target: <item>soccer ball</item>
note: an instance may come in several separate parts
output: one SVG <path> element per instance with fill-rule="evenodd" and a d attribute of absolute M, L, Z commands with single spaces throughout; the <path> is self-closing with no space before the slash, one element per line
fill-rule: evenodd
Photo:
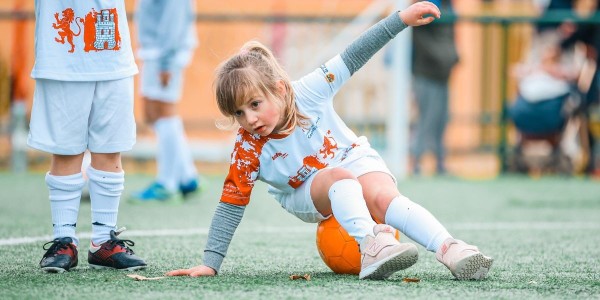
<path fill-rule="evenodd" d="M 349 236 L 345 229 L 341 226 L 335 218 L 332 216 L 326 220 L 322 221 L 318 225 L 316 235 L 316 245 L 321 258 L 324 262 L 334 273 L 341 274 L 350 274 L 359 275 L 361 267 L 361 256 L 358 244 L 353 237 Z M 399 232 L 396 230 L 396 238 L 399 239 Z"/>

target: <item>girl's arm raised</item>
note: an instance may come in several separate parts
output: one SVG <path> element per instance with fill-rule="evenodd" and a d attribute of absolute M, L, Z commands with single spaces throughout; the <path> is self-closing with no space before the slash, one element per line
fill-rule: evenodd
<path fill-rule="evenodd" d="M 440 10 L 433 3 L 426 1 L 422 1 L 413 4 L 404 10 L 393 14 L 380 21 L 362 34 L 354 41 L 342 52 L 341 57 L 352 75 L 359 69 L 378 51 L 401 31 L 408 26 L 419 26 L 429 24 L 436 18 L 441 18 Z"/>
<path fill-rule="evenodd" d="M 245 210 L 245 206 L 241 206 L 220 202 L 215 211 L 209 231 L 207 243 L 204 252 L 203 264 L 187 269 L 174 270 L 166 273 L 167 276 L 190 276 L 194 277 L 201 276 L 213 276 L 217 274 L 224 258 L 226 256 L 227 250 L 235 231 L 241 220 Z"/>
<path fill-rule="evenodd" d="M 419 26 L 428 24 L 434 21 L 435 17 L 439 19 L 441 17 L 441 13 L 438 7 L 434 4 L 428 1 L 421 1 L 413 4 L 406 9 L 399 12 L 399 16 L 406 25 L 411 26 Z"/>

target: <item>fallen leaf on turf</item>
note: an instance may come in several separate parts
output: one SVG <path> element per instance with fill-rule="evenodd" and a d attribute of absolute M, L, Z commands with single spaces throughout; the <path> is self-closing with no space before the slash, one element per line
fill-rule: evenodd
<path fill-rule="evenodd" d="M 143 276 L 135 274 L 128 274 L 127 276 L 137 281 L 142 281 L 157 280 L 165 278 L 166 277 L 154 277 L 150 278 Z"/>
<path fill-rule="evenodd" d="M 309 274 L 302 275 L 298 275 L 294 274 L 290 276 L 290 279 L 293 280 L 303 279 L 308 281 L 312 280 L 311 279 Z"/>
<path fill-rule="evenodd" d="M 421 281 L 420 280 L 419 278 L 403 278 L 403 282 L 413 283 L 417 283 Z"/>

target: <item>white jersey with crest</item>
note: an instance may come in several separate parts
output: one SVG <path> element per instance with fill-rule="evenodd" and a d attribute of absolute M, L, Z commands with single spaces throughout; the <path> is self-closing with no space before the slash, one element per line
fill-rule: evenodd
<path fill-rule="evenodd" d="M 301 113 L 308 117 L 310 124 L 304 128 L 298 127 L 289 135 L 272 134 L 265 137 L 254 135 L 240 128 L 237 135 L 228 175 L 225 180 L 221 201 L 236 205 L 248 205 L 255 181 L 259 180 L 270 184 L 270 193 L 290 193 L 319 169 L 336 166 L 343 162 L 362 156 L 366 152 L 373 151 L 364 137 L 358 137 L 348 128 L 335 111 L 333 105 L 333 97 L 344 83 L 350 78 L 350 73 L 342 58 L 338 55 L 311 73 L 292 83 L 297 105 Z"/>
<path fill-rule="evenodd" d="M 133 55 L 124 0 L 35 0 L 35 14 L 36 18 L 35 37 L 35 64 L 31 74 L 32 78 L 39 78 L 64 81 L 101 81 L 121 79 L 135 75 L 138 71 Z"/>

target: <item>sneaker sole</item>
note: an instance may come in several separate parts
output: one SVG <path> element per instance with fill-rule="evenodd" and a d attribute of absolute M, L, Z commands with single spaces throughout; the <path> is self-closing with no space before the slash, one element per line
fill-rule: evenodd
<path fill-rule="evenodd" d="M 69 271 L 69 270 L 61 268 L 55 267 L 44 267 L 42 268 L 41 268 L 44 272 L 49 273 L 61 273 Z"/>
<path fill-rule="evenodd" d="M 413 265 L 417 262 L 418 258 L 418 251 L 416 247 L 412 247 L 402 252 L 381 261 L 368 267 L 361 271 L 359 275 L 359 279 L 383 280 L 388 278 L 394 273 L 398 271 L 403 270 Z"/>
<path fill-rule="evenodd" d="M 493 259 L 484 255 L 480 253 L 477 253 L 473 255 L 464 259 L 457 264 L 455 273 L 453 275 L 459 280 L 481 280 L 486 278 L 488 272 L 493 262 Z"/>
<path fill-rule="evenodd" d="M 100 270 L 104 270 L 108 269 L 113 270 L 132 271 L 141 270 L 146 268 L 148 266 L 136 266 L 125 268 L 119 269 L 111 267 L 99 265 L 89 264 L 89 266 L 91 269 Z"/>

